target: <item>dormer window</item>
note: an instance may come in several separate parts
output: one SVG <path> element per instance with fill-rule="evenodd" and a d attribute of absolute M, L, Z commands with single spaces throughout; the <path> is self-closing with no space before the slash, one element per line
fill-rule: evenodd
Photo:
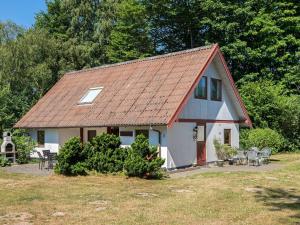
<path fill-rule="evenodd" d="M 195 89 L 195 90 L 194 94 L 195 98 L 200 99 L 207 99 L 207 77 L 203 76 Z"/>
<path fill-rule="evenodd" d="M 221 101 L 222 99 L 222 81 L 218 79 L 211 78 L 211 100 L 217 101 Z"/>
<path fill-rule="evenodd" d="M 84 95 L 81 99 L 80 98 L 79 104 L 91 104 L 100 93 L 102 91 L 103 87 L 93 87 L 95 88 L 90 88 Z"/>

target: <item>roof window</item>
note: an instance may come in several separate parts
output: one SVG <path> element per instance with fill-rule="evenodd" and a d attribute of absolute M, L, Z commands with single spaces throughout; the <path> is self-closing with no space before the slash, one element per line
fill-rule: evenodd
<path fill-rule="evenodd" d="M 98 96 L 101 91 L 102 91 L 103 87 L 93 87 L 95 88 L 90 88 L 84 95 L 81 99 L 80 98 L 79 104 L 88 104 L 92 103 L 97 96 Z"/>

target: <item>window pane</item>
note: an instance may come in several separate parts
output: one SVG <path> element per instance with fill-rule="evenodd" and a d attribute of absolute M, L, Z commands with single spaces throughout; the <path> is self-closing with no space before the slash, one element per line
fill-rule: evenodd
<path fill-rule="evenodd" d="M 117 136 L 119 136 L 119 127 L 107 127 L 107 133 L 109 134 L 113 134 Z"/>
<path fill-rule="evenodd" d="M 212 78 L 211 81 L 211 99 L 214 100 L 221 100 L 222 98 L 222 84 L 221 80 L 215 79 Z"/>
<path fill-rule="evenodd" d="M 43 147 L 45 143 L 45 131 L 41 130 L 38 130 L 37 133 L 37 139 L 38 145 L 39 147 Z"/>
<path fill-rule="evenodd" d="M 120 136 L 124 136 L 131 137 L 133 136 L 133 131 L 120 131 Z"/>
<path fill-rule="evenodd" d="M 144 136 L 144 137 L 149 138 L 149 131 L 147 130 L 136 130 L 136 137 L 141 134 L 145 135 Z"/>
<path fill-rule="evenodd" d="M 195 98 L 207 98 L 207 77 L 202 77 L 200 81 L 195 90 Z"/>
<path fill-rule="evenodd" d="M 231 129 L 224 129 L 224 144 L 232 145 L 231 144 Z"/>
<path fill-rule="evenodd" d="M 197 137 L 197 141 L 205 141 L 205 126 L 201 125 L 202 126 L 198 126 Z"/>
<path fill-rule="evenodd" d="M 80 101 L 80 103 L 89 103 L 93 102 L 96 97 L 97 97 L 100 92 L 101 92 L 102 88 L 92 88 L 90 89 L 89 89 L 85 95 L 84 95 Z"/>
<path fill-rule="evenodd" d="M 88 139 L 89 143 L 95 136 L 96 138 L 96 130 L 88 130 Z"/>

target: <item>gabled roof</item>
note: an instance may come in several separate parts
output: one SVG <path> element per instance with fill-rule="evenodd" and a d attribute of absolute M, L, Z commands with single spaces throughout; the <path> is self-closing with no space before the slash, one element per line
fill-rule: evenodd
<path fill-rule="evenodd" d="M 39 128 L 72 127 L 112 126 L 141 125 L 172 125 L 190 94 L 208 65 L 216 54 L 221 54 L 218 45 L 207 46 L 174 53 L 142 59 L 77 71 L 67 73 L 49 90 L 15 126 L 22 128 Z M 103 87 L 101 93 L 97 96 L 92 104 L 88 104 L 82 105 L 78 104 L 80 100 L 89 89 L 95 87 Z M 237 90 L 232 82 L 235 93 L 236 93 L 244 112 L 246 120 L 251 123 Z M 228 75 L 233 83 L 233 81 L 228 69 Z"/>

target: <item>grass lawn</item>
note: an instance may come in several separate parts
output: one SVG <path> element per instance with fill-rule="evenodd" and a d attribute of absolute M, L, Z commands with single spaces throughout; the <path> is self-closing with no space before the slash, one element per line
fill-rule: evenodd
<path fill-rule="evenodd" d="M 82 177 L 65 177 L 61 176 L 37 177 L 26 175 L 6 173 L 0 170 L 0 224 L 123 224 L 164 224 L 180 225 L 187 224 L 262 224 L 266 225 L 285 224 L 300 224 L 300 154 L 282 154 L 273 156 L 273 163 L 280 163 L 284 165 L 280 170 L 269 172 L 251 172 L 211 173 L 199 174 L 183 178 L 159 180 L 145 180 L 132 178 L 128 179 L 122 176 L 102 175 Z"/>

